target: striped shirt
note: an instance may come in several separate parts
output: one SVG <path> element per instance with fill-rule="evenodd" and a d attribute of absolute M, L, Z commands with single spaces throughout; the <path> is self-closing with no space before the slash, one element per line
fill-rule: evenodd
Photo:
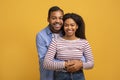
<path fill-rule="evenodd" d="M 87 40 L 83 39 L 70 40 L 66 40 L 61 37 L 57 38 L 59 39 L 53 39 L 53 40 L 50 45 L 47 53 L 44 60 L 44 68 L 52 70 L 57 70 L 63 68 L 65 68 L 65 63 L 64 61 L 67 60 L 71 60 L 76 59 L 80 60 L 84 54 L 86 60 L 87 61 L 83 62 L 83 69 L 88 69 L 93 67 L 94 63 L 93 57 L 92 53 L 91 48 Z M 55 56 L 58 60 L 60 60 L 64 62 L 62 62 L 54 61 Z"/>

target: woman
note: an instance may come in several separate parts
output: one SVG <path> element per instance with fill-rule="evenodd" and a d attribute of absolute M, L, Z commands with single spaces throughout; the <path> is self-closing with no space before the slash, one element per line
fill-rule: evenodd
<path fill-rule="evenodd" d="M 55 74 L 54 76 L 55 80 L 85 80 L 83 71 L 82 69 L 89 69 L 93 68 L 94 64 L 93 56 L 92 53 L 91 48 L 89 43 L 86 39 L 85 34 L 85 25 L 83 20 L 81 16 L 77 14 L 73 13 L 68 13 L 63 16 L 63 26 L 62 28 L 63 36 L 57 39 L 53 39 L 53 40 L 50 45 L 46 56 L 45 57 L 44 62 L 44 66 L 46 69 L 55 70 Z M 86 61 L 81 63 L 81 65 L 80 63 L 81 69 L 79 70 L 75 72 L 71 72 L 68 68 L 68 66 L 71 66 L 70 61 L 71 60 L 81 60 L 81 59 L 84 54 Z M 54 57 L 55 58 L 62 61 L 64 62 L 54 61 Z M 64 69 L 66 70 L 63 70 Z"/>

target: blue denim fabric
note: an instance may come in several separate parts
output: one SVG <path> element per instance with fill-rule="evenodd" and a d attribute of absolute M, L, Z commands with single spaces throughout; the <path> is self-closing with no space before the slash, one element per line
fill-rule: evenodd
<path fill-rule="evenodd" d="M 56 71 L 54 73 L 54 80 L 85 80 L 84 74 L 82 70 L 72 73 L 68 72 Z"/>

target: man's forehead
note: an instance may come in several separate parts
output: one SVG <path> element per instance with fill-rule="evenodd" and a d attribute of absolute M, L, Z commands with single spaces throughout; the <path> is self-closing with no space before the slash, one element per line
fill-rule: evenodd
<path fill-rule="evenodd" d="M 49 14 L 52 16 L 59 15 L 63 16 L 63 13 L 60 11 L 54 11 Z"/>

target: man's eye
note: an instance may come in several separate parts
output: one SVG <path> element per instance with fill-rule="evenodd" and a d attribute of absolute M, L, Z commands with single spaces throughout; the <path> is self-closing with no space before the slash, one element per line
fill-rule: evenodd
<path fill-rule="evenodd" d="M 56 18 L 51 18 L 54 20 Z"/>
<path fill-rule="evenodd" d="M 64 18 L 60 18 L 58 19 L 62 19 Z"/>

